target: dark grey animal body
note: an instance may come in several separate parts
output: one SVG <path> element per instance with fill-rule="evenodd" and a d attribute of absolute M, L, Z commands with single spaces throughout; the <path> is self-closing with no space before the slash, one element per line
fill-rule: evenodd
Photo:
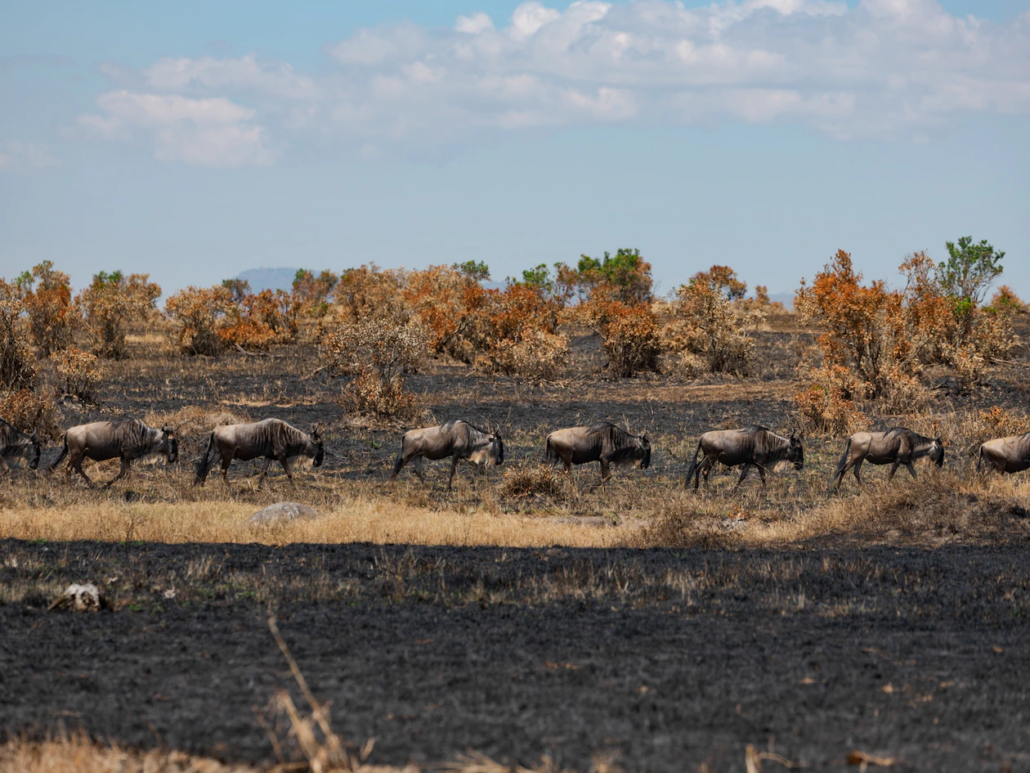
<path fill-rule="evenodd" d="M 451 489 L 458 462 L 463 459 L 482 465 L 503 463 L 504 457 L 503 441 L 498 433 L 486 432 L 463 420 L 456 420 L 439 426 L 412 430 L 405 433 L 402 439 L 402 447 L 396 458 L 391 480 L 395 479 L 405 465 L 414 460 L 414 469 L 420 480 L 424 483 L 421 467 L 423 458 L 433 461 L 450 457 L 452 461 L 447 490 Z"/>
<path fill-rule="evenodd" d="M 860 468 L 863 462 L 878 465 L 891 465 L 887 480 L 891 481 L 900 465 L 905 465 L 913 478 L 917 478 L 913 463 L 919 459 L 926 457 L 940 468 L 944 465 L 945 452 L 940 436 L 929 438 L 902 427 L 896 427 L 883 432 L 861 432 L 853 434 L 848 440 L 833 477 L 839 488 L 847 472 L 852 469 L 856 479 L 861 486 Z"/>
<path fill-rule="evenodd" d="M 163 456 L 167 463 L 175 463 L 178 457 L 178 445 L 172 429 L 166 426 L 161 429 L 151 428 L 138 419 L 122 418 L 108 421 L 101 421 L 72 427 L 65 433 L 63 449 L 57 460 L 48 468 L 52 472 L 68 454 L 69 458 L 66 474 L 67 478 L 73 469 L 79 473 L 88 484 L 93 483 L 82 470 L 82 462 L 87 458 L 97 461 L 121 458 L 121 469 L 117 476 L 106 484 L 110 486 L 129 472 L 131 462 L 144 457 Z"/>
<path fill-rule="evenodd" d="M 217 428 L 211 433 L 207 448 L 197 467 L 195 484 L 203 485 L 212 467 L 220 461 L 223 480 L 228 486 L 227 472 L 234 458 L 246 461 L 264 457 L 265 463 L 257 481 L 260 488 L 272 460 L 278 460 L 292 483 L 292 466 L 299 458 L 310 459 L 312 466 L 317 467 L 322 464 L 324 457 L 324 445 L 317 427 L 306 433 L 279 419 L 269 418 L 258 422 L 222 426 Z"/>
<path fill-rule="evenodd" d="M 789 438 L 782 437 L 761 426 L 753 425 L 741 429 L 709 431 L 701 436 L 687 475 L 686 482 L 688 486 L 693 478 L 694 490 L 698 489 L 702 473 L 706 484 L 711 470 L 717 462 L 729 467 L 744 465 L 734 491 L 741 485 L 753 465 L 758 468 L 763 486 L 766 482 L 766 470 L 782 463 L 793 463 L 795 470 L 803 470 L 803 447 L 793 428 Z M 698 456 L 703 451 L 704 457 L 699 465 Z"/>
<path fill-rule="evenodd" d="M 38 469 L 40 456 L 40 447 L 36 430 L 30 435 L 25 434 L 4 420 L 0 418 L 0 470 L 9 471 L 11 462 L 25 461 L 32 470 Z"/>
<path fill-rule="evenodd" d="M 976 469 L 978 474 L 986 464 L 986 472 L 996 471 L 1000 473 L 1015 473 L 1030 469 L 1030 432 L 1020 436 L 1015 436 L 993 439 L 982 444 L 979 449 Z"/>
<path fill-rule="evenodd" d="M 590 426 L 573 427 L 554 431 L 547 436 L 545 443 L 545 460 L 553 463 L 562 462 L 567 473 L 572 466 L 596 461 L 600 463 L 602 483 L 610 477 L 610 466 L 636 466 L 644 470 L 650 465 L 651 447 L 646 432 L 641 436 L 635 436 L 608 422 L 601 422 Z"/>

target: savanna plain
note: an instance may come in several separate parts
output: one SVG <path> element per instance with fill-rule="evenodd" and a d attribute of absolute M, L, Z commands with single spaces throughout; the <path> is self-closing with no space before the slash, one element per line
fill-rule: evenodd
<path fill-rule="evenodd" d="M 350 409 L 310 338 L 259 352 L 237 346 L 215 357 L 184 357 L 163 334 L 141 331 L 125 340 L 130 356 L 105 362 L 94 402 L 65 398 L 59 407 L 63 427 L 122 414 L 176 429 L 181 455 L 176 465 L 135 463 L 131 476 L 107 488 L 45 471 L 61 448 L 50 442 L 36 471 L 14 470 L 0 485 L 0 770 L 152 770 L 359 769 L 722 771 L 869 769 L 983 771 L 1030 770 L 1030 489 L 1022 476 L 977 476 L 975 451 L 989 437 L 1026 431 L 1029 358 L 1017 348 L 972 384 L 960 384 L 953 368 L 929 367 L 919 375 L 929 397 L 908 411 L 869 410 L 873 430 L 902 425 L 943 440 L 948 454 L 941 470 L 924 461 L 887 484 L 885 468 L 864 467 L 864 490 L 849 475 L 839 492 L 830 484 L 845 438 L 798 417 L 799 375 L 820 330 L 774 309 L 756 327 L 749 375 L 641 373 L 627 379 L 610 373 L 597 332 L 570 325 L 569 363 L 560 378 L 542 381 L 484 373 L 449 357 L 428 358 L 405 377 L 421 413 L 403 421 L 368 418 Z M 217 474 L 193 487 L 194 468 L 215 425 L 278 417 L 304 429 L 320 423 L 327 448 L 321 468 L 297 471 L 292 485 L 275 465 L 259 490 L 259 463 L 233 462 L 226 487 Z M 763 489 L 755 473 L 734 493 L 737 470 L 717 470 L 697 494 L 684 483 L 701 432 L 750 424 L 803 433 L 804 469 L 781 468 Z M 424 486 L 409 468 L 388 480 L 404 428 L 464 418 L 505 438 L 505 464 L 484 469 L 462 464 L 452 491 L 446 489 L 448 462 L 426 463 Z M 596 463 L 564 473 L 542 464 L 544 437 L 553 430 L 603 420 L 649 436 L 654 453 L 648 470 L 620 469 L 602 486 Z M 97 613 L 47 612 L 47 606 L 71 583 L 95 582 L 111 606 Z M 247 523 L 254 511 L 281 500 L 311 504 L 323 517 L 263 527 Z M 114 477 L 117 461 L 85 466 L 94 480 Z M 1015 316 L 1015 333 L 1027 336 L 1025 316 Z"/>

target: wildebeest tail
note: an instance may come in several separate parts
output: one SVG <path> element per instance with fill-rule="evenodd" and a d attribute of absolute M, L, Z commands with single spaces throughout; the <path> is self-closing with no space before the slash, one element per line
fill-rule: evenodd
<path fill-rule="evenodd" d="M 68 452 L 68 445 L 67 436 L 65 435 L 63 439 L 63 447 L 57 459 L 48 467 L 48 471 L 51 472 L 56 469 L 66 456 Z"/>
<path fill-rule="evenodd" d="M 981 473 L 981 469 L 984 459 L 983 446 L 981 445 L 978 451 L 978 456 L 977 460 L 976 469 L 977 474 Z"/>
<path fill-rule="evenodd" d="M 215 461 L 215 457 L 217 450 L 214 431 L 209 436 L 209 442 L 206 450 L 197 465 L 196 474 L 194 485 L 203 485 Z"/>
<path fill-rule="evenodd" d="M 695 451 L 695 454 L 688 468 L 685 485 L 689 487 L 690 483 L 693 479 L 697 471 L 698 463 L 698 458 L 702 444 L 700 438 Z"/>
<path fill-rule="evenodd" d="M 559 457 L 552 445 L 550 436 L 548 436 L 545 441 L 545 462 L 552 463 L 556 463 L 559 461 Z"/>
<path fill-rule="evenodd" d="M 834 480 L 842 476 L 845 467 L 850 457 L 851 443 L 851 438 L 849 438 L 846 443 L 845 447 L 841 456 L 837 467 L 833 475 Z"/>

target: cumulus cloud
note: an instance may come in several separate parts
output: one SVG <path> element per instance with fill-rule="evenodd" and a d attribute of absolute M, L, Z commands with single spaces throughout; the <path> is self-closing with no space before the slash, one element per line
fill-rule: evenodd
<path fill-rule="evenodd" d="M 172 94 L 137 93 L 126 90 L 103 93 L 96 101 L 101 114 L 86 114 L 78 117 L 77 124 L 83 129 L 103 139 L 130 141 L 142 136 L 153 139 L 156 157 L 165 160 L 178 160 L 197 165 L 219 167 L 233 167 L 249 165 L 266 165 L 274 161 L 274 153 L 269 149 L 267 130 L 253 122 L 257 111 L 237 104 L 223 97 L 193 98 Z"/>
<path fill-rule="evenodd" d="M 0 141 L 0 172 L 10 172 L 27 173 L 57 167 L 61 164 L 46 145 L 38 143 L 29 143 L 18 141 L 10 140 L 8 141 Z"/>
<path fill-rule="evenodd" d="M 561 11 L 534 0 L 519 5 L 505 21 L 477 12 L 458 17 L 451 29 L 430 29 L 408 22 L 361 30 L 329 47 L 330 68 L 316 75 L 298 73 L 290 64 L 263 60 L 252 54 L 236 58 L 165 58 L 143 71 L 136 86 L 100 96 L 97 113 L 80 117 L 79 124 L 102 136 L 121 140 L 150 132 L 162 157 L 207 164 L 224 157 L 227 165 L 270 162 L 269 136 L 313 132 L 342 138 L 381 154 L 394 143 L 435 144 L 465 141 L 476 133 L 586 124 L 665 122 L 710 125 L 726 120 L 762 124 L 793 121 L 837 137 L 923 140 L 958 117 L 974 113 L 1030 113 L 1030 13 L 1004 25 L 950 14 L 935 0 L 861 0 L 853 7 L 840 0 L 719 0 L 698 9 L 667 0 L 618 3 L 578 0 Z"/>

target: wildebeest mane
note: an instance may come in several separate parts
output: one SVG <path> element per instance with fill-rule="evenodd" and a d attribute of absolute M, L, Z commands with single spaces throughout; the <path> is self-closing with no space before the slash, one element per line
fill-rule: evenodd
<path fill-rule="evenodd" d="M 589 427 L 589 433 L 600 438 L 603 451 L 612 463 L 621 461 L 638 452 L 639 448 L 637 444 L 638 438 L 609 422 L 598 422 Z"/>

